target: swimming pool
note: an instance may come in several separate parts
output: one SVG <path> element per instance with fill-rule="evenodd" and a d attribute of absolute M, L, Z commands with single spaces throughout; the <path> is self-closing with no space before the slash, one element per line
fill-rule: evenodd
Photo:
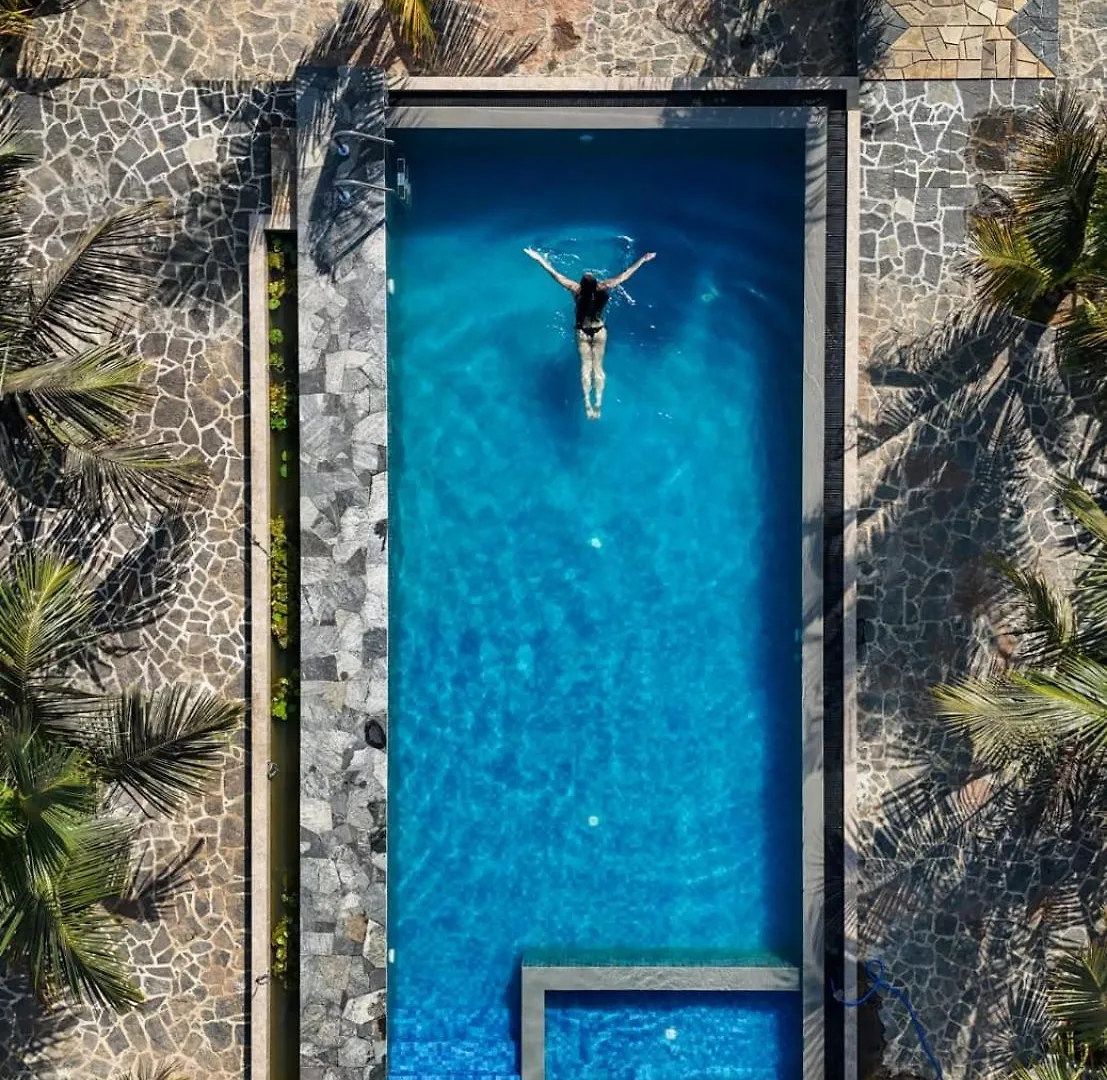
<path fill-rule="evenodd" d="M 673 130 L 634 131 L 401 130 L 394 150 L 408 162 L 414 198 L 389 218 L 391 436 L 389 1050 L 392 1077 L 518 1076 L 518 970 L 523 955 L 534 949 L 756 955 L 799 966 L 802 952 L 801 731 L 800 708 L 805 152 L 803 129 Z M 609 305 L 605 414 L 597 424 L 583 415 L 569 296 L 521 253 L 524 245 L 541 248 L 565 274 L 616 272 L 646 249 L 659 253 Z M 682 1054 L 710 1018 L 729 1014 L 726 1061 L 711 1076 L 747 1076 L 770 1060 L 780 1080 L 799 1074 L 784 1046 L 790 1021 L 753 1023 L 741 1003 L 724 994 L 689 1027 Z M 626 1038 L 605 1040 L 625 1047 L 640 1023 L 622 1002 Z M 704 1075 L 656 1071 L 645 1061 L 633 1078 Z M 591 1031 L 606 1013 L 573 1022 Z"/>

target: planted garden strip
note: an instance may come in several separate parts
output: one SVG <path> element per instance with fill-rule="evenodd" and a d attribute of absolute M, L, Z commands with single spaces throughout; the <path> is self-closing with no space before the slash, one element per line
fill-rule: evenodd
<path fill-rule="evenodd" d="M 299 534 L 298 511 L 296 268 L 294 235 L 271 231 L 267 235 L 267 280 L 270 455 L 268 480 L 271 515 L 269 523 L 270 644 L 270 708 L 273 769 L 270 787 L 271 820 L 270 873 L 272 904 L 270 914 L 270 971 L 273 987 L 270 1002 L 271 1048 L 271 1076 L 276 1080 L 297 1076 L 299 944 L 298 851 L 298 703 L 299 681 L 298 553 L 293 538 Z"/>

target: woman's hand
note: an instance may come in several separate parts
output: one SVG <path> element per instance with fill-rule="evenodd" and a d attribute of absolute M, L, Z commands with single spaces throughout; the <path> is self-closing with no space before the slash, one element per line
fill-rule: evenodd
<path fill-rule="evenodd" d="M 529 247 L 524 247 L 524 253 L 526 254 L 537 262 L 544 262 L 542 255 L 534 249 Z"/>
<path fill-rule="evenodd" d="M 656 256 L 656 252 L 648 252 L 642 257 L 642 261 L 645 262 L 652 261 Z"/>

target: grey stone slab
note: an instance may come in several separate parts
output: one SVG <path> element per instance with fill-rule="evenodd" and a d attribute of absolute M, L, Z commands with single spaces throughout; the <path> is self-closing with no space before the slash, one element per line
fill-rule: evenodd
<path fill-rule="evenodd" d="M 301 823 L 306 841 L 300 868 L 302 931 L 312 947 L 301 955 L 301 1071 L 322 1070 L 330 1080 L 362 1080 L 383 1049 L 385 878 L 384 848 L 360 844 L 359 836 L 376 832 L 383 817 L 387 773 L 383 746 L 366 744 L 371 721 L 384 730 L 387 722 L 387 543 L 387 488 L 383 447 L 387 441 L 386 398 L 366 398 L 367 386 L 383 387 L 386 354 L 384 208 L 379 198 L 358 198 L 351 207 L 338 180 L 379 169 L 379 161 L 354 158 L 358 173 L 338 154 L 331 136 L 336 127 L 380 131 L 386 105 L 383 78 L 377 72 L 304 70 L 297 84 L 298 220 L 301 378 L 311 391 L 300 396 L 301 540 L 301 629 L 303 648 L 301 700 Z M 335 1027 L 332 1039 L 317 1038 L 320 1020 Z"/>

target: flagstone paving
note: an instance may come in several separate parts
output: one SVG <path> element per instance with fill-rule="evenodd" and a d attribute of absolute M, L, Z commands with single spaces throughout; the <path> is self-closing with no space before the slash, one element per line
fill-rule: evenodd
<path fill-rule="evenodd" d="M 150 686 L 180 678 L 242 699 L 246 658 L 245 393 L 242 304 L 248 215 L 261 199 L 260 177 L 267 174 L 265 127 L 275 99 L 268 93 L 87 79 L 16 99 L 25 128 L 41 137 L 42 161 L 31 171 L 27 218 L 40 250 L 55 258 L 92 222 L 114 208 L 148 198 L 167 198 L 177 215 L 177 228 L 154 304 L 139 325 L 140 351 L 157 369 L 158 400 L 147 422 L 161 437 L 196 451 L 210 467 L 213 490 L 189 529 L 161 529 L 150 543 L 180 572 L 170 604 L 154 624 L 127 634 L 98 670 L 111 686 L 141 678 Z M 68 1080 L 111 1077 L 136 1064 L 177 1060 L 188 1075 L 221 1080 L 243 1076 L 246 1041 L 245 907 L 247 855 L 243 731 L 230 747 L 223 772 L 210 791 L 172 820 L 153 819 L 143 826 L 139 841 L 145 859 L 141 883 L 182 863 L 177 889 L 159 900 L 121 905 L 128 954 L 147 999 L 141 1008 L 121 1019 L 92 1007 L 45 1016 L 30 1009 L 14 981 L 0 995 L 0 1076 L 7 1080 Z"/>
<path fill-rule="evenodd" d="M 891 40 L 881 63 L 872 77 L 915 79 L 977 79 L 1052 78 L 1058 65 L 1058 33 L 1056 0 L 906 0 L 892 1 L 890 24 L 903 26 L 902 32 Z"/>

